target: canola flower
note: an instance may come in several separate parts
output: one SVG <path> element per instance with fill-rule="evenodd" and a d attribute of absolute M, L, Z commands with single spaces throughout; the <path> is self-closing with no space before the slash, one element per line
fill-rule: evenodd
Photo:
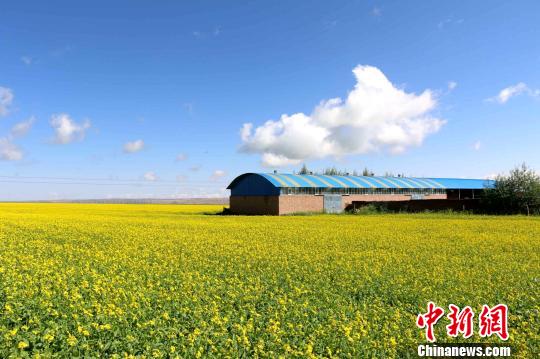
<path fill-rule="evenodd" d="M 433 214 L 366 215 L 328 215 L 273 217 L 212 216 L 221 206 L 36 204 L 0 204 L 0 357 L 100 357 L 123 358 L 216 357 L 398 357 L 414 357 L 417 343 L 424 342 L 424 332 L 415 326 L 416 317 L 431 300 L 441 307 L 470 305 L 478 314 L 483 304 L 507 303 L 509 311 L 510 344 L 516 357 L 533 357 L 540 349 L 540 219 L 516 216 L 502 217 Z M 444 324 L 436 325 L 436 338 L 446 342 L 501 342 L 494 338 L 480 338 L 477 333 L 467 340 L 447 337 Z"/>

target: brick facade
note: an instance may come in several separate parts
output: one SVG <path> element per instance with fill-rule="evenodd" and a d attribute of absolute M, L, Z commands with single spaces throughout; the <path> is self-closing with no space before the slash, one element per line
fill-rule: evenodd
<path fill-rule="evenodd" d="M 301 212 L 322 212 L 324 209 L 324 196 L 320 195 L 283 195 L 279 196 L 230 196 L 230 203 L 231 212 L 235 214 L 249 214 L 280 215 Z M 342 196 L 342 208 L 344 209 L 354 202 L 378 202 L 401 201 L 409 201 L 412 196 L 404 195 L 350 195 L 346 196 Z M 433 194 L 422 197 L 426 200 L 435 199 L 447 199 L 447 194 Z"/>
<path fill-rule="evenodd" d="M 284 195 L 279 197 L 279 214 L 288 214 L 298 212 L 322 212 L 324 208 L 323 200 L 323 196 L 309 195 Z"/>

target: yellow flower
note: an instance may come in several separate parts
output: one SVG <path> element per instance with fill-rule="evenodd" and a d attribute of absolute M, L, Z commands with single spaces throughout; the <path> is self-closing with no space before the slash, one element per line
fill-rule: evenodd
<path fill-rule="evenodd" d="M 53 335 L 49 333 L 48 333 L 44 335 L 43 339 L 48 342 L 52 342 L 54 339 L 54 335 Z"/>
<path fill-rule="evenodd" d="M 109 330 L 113 327 L 108 323 L 105 324 L 99 326 L 100 331 L 101 330 Z"/>
<path fill-rule="evenodd" d="M 70 334 L 68 337 L 67 342 L 69 346 L 74 346 L 78 343 L 78 339 L 74 336 Z"/>
<path fill-rule="evenodd" d="M 540 218 L 477 216 L 449 214 L 392 214 L 361 216 L 331 216 L 321 215 L 278 217 L 213 216 L 204 213 L 221 211 L 221 206 L 46 204 L 0 203 L 0 321 L 0 344 L 0 358 L 29 353 L 35 339 L 41 346 L 32 351 L 53 351 L 59 358 L 80 354 L 98 358 L 118 334 L 122 339 L 111 349 L 117 358 L 134 358 L 134 353 L 147 357 L 276 357 L 396 357 L 400 346 L 413 345 L 426 334 L 415 326 L 416 312 L 423 311 L 428 300 L 435 300 L 439 306 L 447 307 L 450 302 L 472 306 L 477 316 L 483 298 L 495 306 L 499 284 L 504 283 L 504 296 L 508 309 L 512 344 L 521 357 L 532 357 L 537 339 L 538 318 L 526 315 L 537 307 L 536 292 L 530 288 L 540 281 Z M 446 339 L 444 317 L 436 328 L 437 339 Z M 472 340 L 482 341 L 476 330 Z"/>

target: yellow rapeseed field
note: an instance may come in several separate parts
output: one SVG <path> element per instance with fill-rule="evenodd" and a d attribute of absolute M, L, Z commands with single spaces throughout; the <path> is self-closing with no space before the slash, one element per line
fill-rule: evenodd
<path fill-rule="evenodd" d="M 369 215 L 327 215 L 272 217 L 217 216 L 220 206 L 36 204 L 0 204 L 0 357 L 199 357 L 406 357 L 414 354 L 418 343 L 425 342 L 424 332 L 415 326 L 417 313 L 425 312 L 428 300 L 447 308 L 450 303 L 460 306 L 470 305 L 478 314 L 483 304 L 506 303 L 509 308 L 509 343 L 518 357 L 533 357 L 540 349 L 540 218 L 421 214 Z M 460 341 L 446 336 L 445 325 L 435 327 L 438 342 Z M 480 338 L 476 329 L 473 337 L 464 341 L 502 343 L 497 337 Z"/>

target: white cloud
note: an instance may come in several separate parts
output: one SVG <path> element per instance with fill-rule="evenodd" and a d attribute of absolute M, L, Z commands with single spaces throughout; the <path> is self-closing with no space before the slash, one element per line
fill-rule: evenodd
<path fill-rule="evenodd" d="M 27 65 L 31 65 L 33 63 L 33 59 L 31 57 L 27 56 L 22 56 L 21 59 L 22 62 Z"/>
<path fill-rule="evenodd" d="M 179 153 L 176 157 L 176 161 L 178 161 L 178 162 L 187 160 L 188 156 L 184 153 Z"/>
<path fill-rule="evenodd" d="M 474 146 L 472 146 L 475 151 L 477 151 L 481 149 L 482 145 L 481 141 L 477 141 L 472 145 Z"/>
<path fill-rule="evenodd" d="M 32 125 L 35 120 L 34 117 L 30 117 L 28 120 L 15 124 L 11 129 L 8 135 L 5 137 L 0 138 L 0 160 L 14 161 L 18 161 L 23 159 L 24 155 L 23 151 L 19 147 L 12 142 L 17 137 L 21 137 L 25 135 L 30 129 Z"/>
<path fill-rule="evenodd" d="M 510 98 L 525 94 L 529 95 L 531 97 L 540 97 L 540 89 L 536 89 L 530 88 L 526 83 L 520 82 L 515 85 L 510 86 L 505 88 L 501 90 L 497 96 L 487 99 L 487 101 L 493 102 L 497 102 L 501 104 L 505 104 Z"/>
<path fill-rule="evenodd" d="M 528 87 L 525 83 L 521 82 L 517 84 L 512 86 L 507 87 L 501 90 L 498 95 L 493 98 L 491 98 L 491 100 L 496 101 L 501 104 L 503 104 L 507 102 L 511 97 L 517 96 L 527 91 L 528 91 Z"/>
<path fill-rule="evenodd" d="M 13 143 L 10 138 L 0 138 L 0 160 L 15 161 L 22 160 L 23 156 L 23 151 Z"/>
<path fill-rule="evenodd" d="M 123 149 L 125 153 L 133 153 L 141 151 L 144 147 L 144 141 L 140 139 L 134 141 L 128 142 L 124 144 Z"/>
<path fill-rule="evenodd" d="M 374 7 L 371 11 L 371 15 L 377 17 L 381 16 L 382 14 L 382 10 L 380 8 L 376 7 Z"/>
<path fill-rule="evenodd" d="M 146 172 L 143 177 L 146 181 L 151 181 L 153 182 L 158 180 L 158 178 L 156 174 L 154 172 L 150 171 L 151 172 Z"/>
<path fill-rule="evenodd" d="M 452 25 L 461 25 L 464 21 L 464 19 L 455 19 L 451 17 L 449 17 L 439 22 L 437 26 L 439 30 L 441 30 L 447 26 Z"/>
<path fill-rule="evenodd" d="M 226 172 L 222 170 L 215 170 L 212 174 L 210 178 L 213 180 L 217 180 L 225 176 L 226 174 Z"/>
<path fill-rule="evenodd" d="M 220 26 L 217 26 L 212 29 L 213 30 L 207 29 L 204 31 L 197 30 L 193 31 L 192 30 L 192 35 L 197 38 L 206 38 L 210 36 L 214 36 L 215 37 L 219 36 L 222 32 L 222 30 Z"/>
<path fill-rule="evenodd" d="M 13 92 L 10 88 L 8 88 L 0 86 L 0 116 L 6 116 L 9 112 L 9 108 L 12 103 L 14 97 Z"/>
<path fill-rule="evenodd" d="M 300 163 L 308 159 L 317 159 L 329 156 L 338 157 L 351 154 L 362 154 L 385 150 L 395 154 L 400 153 L 411 147 L 420 146 L 427 136 L 438 131 L 446 121 L 431 116 L 430 112 L 436 108 L 437 102 L 432 92 L 428 89 L 418 95 L 406 92 L 394 86 L 378 68 L 370 66 L 357 66 L 353 71 L 357 81 L 355 87 L 348 95 L 346 100 L 335 98 L 321 102 L 309 116 L 303 113 L 285 114 L 278 120 L 270 120 L 255 129 L 251 123 L 244 124 L 240 132 L 242 141 L 241 152 L 261 154 L 263 166 L 281 166 Z"/>
<path fill-rule="evenodd" d="M 14 125 L 11 130 L 10 132 L 11 136 L 16 137 L 21 137 L 27 134 L 30 129 L 35 121 L 35 119 L 33 116 L 31 117 L 25 121 L 20 122 Z"/>
<path fill-rule="evenodd" d="M 83 140 L 85 136 L 86 132 L 91 126 L 90 120 L 86 120 L 80 124 L 75 122 L 68 114 L 63 113 L 61 114 L 56 114 L 51 117 L 50 124 L 53 128 L 55 132 L 54 142 L 58 144 L 67 144 L 76 141 Z"/>
<path fill-rule="evenodd" d="M 457 86 L 458 85 L 457 82 L 453 81 L 449 81 L 451 82 L 448 82 L 448 90 L 450 91 L 454 90 Z"/>

